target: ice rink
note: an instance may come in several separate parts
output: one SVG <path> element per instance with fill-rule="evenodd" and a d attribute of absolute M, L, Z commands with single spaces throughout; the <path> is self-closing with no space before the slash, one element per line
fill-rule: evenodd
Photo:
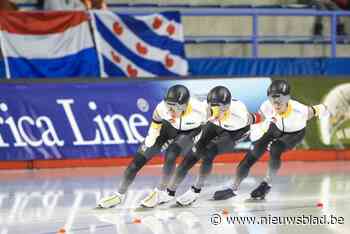
<path fill-rule="evenodd" d="M 201 195 L 200 199 L 190 207 L 184 208 L 174 207 L 174 203 L 166 204 L 153 209 L 135 209 L 138 205 L 140 200 L 158 183 L 161 170 L 161 166 L 148 166 L 142 170 L 131 187 L 126 200 L 122 206 L 106 210 L 98 210 L 94 209 L 97 200 L 115 190 L 120 181 L 124 167 L 58 169 L 26 170 L 6 170 L 0 171 L 0 234 L 66 234 L 99 233 L 159 234 L 163 233 L 178 234 L 188 233 L 195 234 L 213 233 L 218 234 L 286 234 L 309 233 L 316 234 L 349 233 L 350 227 L 350 162 L 343 161 L 331 162 L 284 162 L 278 178 L 275 182 L 266 202 L 254 203 L 246 203 L 249 193 L 261 180 L 267 164 L 262 162 L 254 166 L 250 177 L 244 181 L 237 197 L 224 201 L 211 201 L 211 196 L 215 190 L 230 182 L 237 164 L 216 164 L 213 173 Z M 177 193 L 181 194 L 194 182 L 197 166 L 187 178 Z M 280 225 L 276 222 L 294 221 L 300 223 Z M 256 224 L 237 224 L 238 221 L 252 222 Z M 316 222 L 328 222 L 321 225 Z"/>

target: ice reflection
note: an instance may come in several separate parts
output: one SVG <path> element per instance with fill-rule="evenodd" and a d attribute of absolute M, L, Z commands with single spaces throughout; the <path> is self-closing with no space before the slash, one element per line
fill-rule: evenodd
<path fill-rule="evenodd" d="M 219 171 L 209 179 L 203 195 L 194 206 L 187 208 L 169 208 L 167 204 L 156 209 L 143 211 L 134 211 L 140 201 L 152 188 L 159 180 L 159 176 L 139 176 L 131 188 L 124 204 L 120 207 L 108 210 L 93 210 L 94 206 L 99 199 L 115 191 L 116 186 L 120 180 L 120 176 L 115 175 L 100 177 L 88 174 L 79 177 L 80 169 L 72 172 L 67 177 L 64 173 L 55 172 L 62 177 L 47 176 L 42 178 L 42 171 L 32 171 L 18 179 L 7 180 L 1 179 L 8 175 L 0 171 L 0 234 L 54 234 L 61 228 L 65 228 L 69 234 L 95 233 L 130 234 L 138 233 L 143 234 L 159 234 L 163 233 L 176 234 L 192 233 L 197 234 L 218 233 L 228 234 L 255 234 L 300 233 L 304 230 L 320 234 L 345 233 L 349 230 L 350 210 L 350 175 L 346 168 L 346 162 L 339 162 L 339 168 L 345 168 L 332 173 L 325 171 L 319 174 L 301 175 L 283 175 L 278 178 L 266 204 L 245 204 L 244 200 L 260 178 L 252 177 L 243 185 L 238 197 L 231 200 L 219 202 L 207 201 L 215 188 L 227 181 L 231 176 L 224 175 Z M 305 214 L 319 215 L 332 214 L 345 217 L 345 225 L 325 225 L 321 227 L 309 227 L 261 225 L 225 225 L 213 226 L 210 222 L 210 215 L 216 212 L 220 212 L 225 208 L 229 209 L 231 215 L 252 217 L 267 216 L 289 216 Z M 181 189 L 186 189 L 196 178 L 190 177 Z M 324 204 L 324 208 L 320 209 L 315 206 L 320 201 Z M 141 222 L 133 225 L 134 218 L 139 218 Z M 232 170 L 232 164 L 228 168 Z"/>

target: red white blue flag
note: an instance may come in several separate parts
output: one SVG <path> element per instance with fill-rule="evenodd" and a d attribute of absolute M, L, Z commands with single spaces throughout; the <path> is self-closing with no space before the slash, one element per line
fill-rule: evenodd
<path fill-rule="evenodd" d="M 1 47 L 4 58 L 6 70 L 6 74 L 8 78 L 54 77 L 98 77 L 100 73 L 97 58 L 96 50 L 93 43 L 89 25 L 89 15 L 85 12 L 3 12 L 0 12 L 0 33 Z"/>

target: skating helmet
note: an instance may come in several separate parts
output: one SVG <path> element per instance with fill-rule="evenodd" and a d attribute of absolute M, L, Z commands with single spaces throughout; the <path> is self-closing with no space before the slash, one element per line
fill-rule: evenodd
<path fill-rule="evenodd" d="M 190 96 L 189 90 L 184 86 L 182 85 L 175 85 L 171 87 L 170 87 L 167 92 L 164 98 L 164 100 L 169 110 L 176 113 L 181 113 L 186 110 L 188 102 L 189 102 Z"/>
<path fill-rule="evenodd" d="M 224 112 L 228 110 L 231 103 L 231 94 L 229 90 L 225 87 L 221 86 L 217 86 L 210 90 L 207 97 L 207 102 L 210 107 L 211 112 L 211 116 L 215 118 L 220 118 L 220 117 Z"/>
<path fill-rule="evenodd" d="M 226 87 L 222 86 L 217 86 L 210 90 L 210 91 L 208 94 L 207 99 L 207 103 L 211 106 L 225 106 L 230 104 L 231 102 L 231 94 L 230 92 Z"/>
<path fill-rule="evenodd" d="M 271 102 L 275 102 L 286 103 L 289 101 L 290 97 L 290 90 L 291 90 L 290 86 L 288 82 L 284 80 L 273 80 L 267 91 L 267 95 L 270 101 Z"/>

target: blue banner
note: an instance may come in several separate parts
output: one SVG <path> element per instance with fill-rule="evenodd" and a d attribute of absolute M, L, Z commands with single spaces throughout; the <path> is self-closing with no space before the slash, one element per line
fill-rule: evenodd
<path fill-rule="evenodd" d="M 266 96 L 266 90 L 270 82 L 270 78 L 251 79 L 222 79 L 170 80 L 158 81 L 136 80 L 96 83 L 36 84 L 1 84 L 0 89 L 1 93 L 0 102 L 0 160 L 19 160 L 81 158 L 117 157 L 130 156 L 136 152 L 139 143 L 143 141 L 148 129 L 154 108 L 162 99 L 168 87 L 178 83 L 183 84 L 191 90 L 192 95 L 205 100 L 208 91 L 215 86 L 220 85 L 228 86 L 234 97 L 239 99 L 246 103 L 250 111 L 256 111 Z"/>

